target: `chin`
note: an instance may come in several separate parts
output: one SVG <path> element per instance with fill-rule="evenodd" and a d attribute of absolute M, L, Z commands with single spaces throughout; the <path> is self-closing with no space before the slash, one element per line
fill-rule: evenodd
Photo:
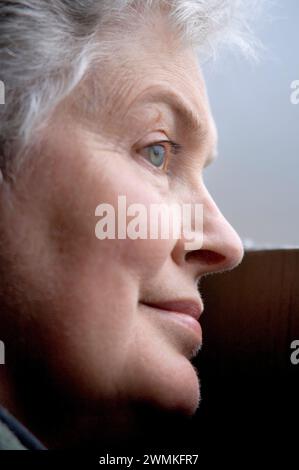
<path fill-rule="evenodd" d="M 183 415 L 190 416 L 194 415 L 200 404 L 200 383 L 197 371 L 190 362 L 188 359 L 183 358 L 180 366 L 178 366 L 176 373 L 173 378 L 171 386 L 171 395 L 168 388 L 168 397 L 172 397 L 168 402 L 168 406 L 169 410 Z"/>
<path fill-rule="evenodd" d="M 177 415 L 192 416 L 196 411 L 200 402 L 200 384 L 197 372 L 189 360 L 182 356 L 178 355 L 168 366 L 164 364 L 164 367 L 154 371 L 150 370 L 146 378 L 143 373 L 143 381 L 140 375 L 135 384 L 133 393 L 139 404 L 147 404 L 159 411 Z"/>

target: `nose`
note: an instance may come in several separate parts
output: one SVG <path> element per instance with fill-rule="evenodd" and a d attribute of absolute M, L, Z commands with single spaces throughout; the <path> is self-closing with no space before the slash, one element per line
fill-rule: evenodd
<path fill-rule="evenodd" d="M 226 271 L 231 270 L 241 263 L 244 255 L 244 250 L 242 242 L 238 234 L 223 215 L 217 206 L 205 187 L 200 202 L 203 206 L 203 223 L 201 227 L 203 231 L 201 235 L 202 245 L 198 248 L 186 249 L 186 246 L 190 247 L 190 243 L 186 243 L 186 239 L 183 234 L 177 241 L 172 253 L 172 257 L 177 264 L 182 265 L 187 269 L 196 280 L 206 274 Z M 195 237 L 200 234 L 194 233 Z"/>

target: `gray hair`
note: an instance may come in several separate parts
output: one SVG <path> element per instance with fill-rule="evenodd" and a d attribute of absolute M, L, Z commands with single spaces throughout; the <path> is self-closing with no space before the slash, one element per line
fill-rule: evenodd
<path fill-rule="evenodd" d="M 0 0 L 0 79 L 5 85 L 5 105 L 0 105 L 0 168 L 6 173 L 13 159 L 21 161 L 26 153 L 26 149 L 36 138 L 54 109 L 80 82 L 85 76 L 94 62 L 103 60 L 111 54 L 111 43 L 116 44 L 121 36 L 115 27 L 103 42 L 98 34 L 110 25 L 117 25 L 125 31 L 126 21 L 133 18 L 140 10 L 167 7 L 166 11 L 170 22 L 176 29 L 181 40 L 203 51 L 208 49 L 212 52 L 222 43 L 238 47 L 245 55 L 254 56 L 255 40 L 250 28 L 250 22 L 259 2 L 243 0 L 51 0 Z M 147 21 L 148 15 L 144 14 L 142 20 Z"/>

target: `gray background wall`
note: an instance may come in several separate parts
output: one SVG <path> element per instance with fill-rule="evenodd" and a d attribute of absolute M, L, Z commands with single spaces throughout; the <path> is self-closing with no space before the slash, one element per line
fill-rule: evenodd
<path fill-rule="evenodd" d="M 279 246 L 284 245 L 299 246 L 299 106 L 291 103 L 291 82 L 299 79 L 299 0 L 281 0 L 273 4 L 266 21 L 263 17 L 257 24 L 256 30 L 266 49 L 259 64 L 254 64 L 232 54 L 221 54 L 215 63 L 205 64 L 204 69 L 212 110 L 217 124 L 219 135 L 219 159 L 205 171 L 205 181 L 207 186 L 223 213 L 236 229 L 247 247 L 254 243 L 260 246 Z"/>

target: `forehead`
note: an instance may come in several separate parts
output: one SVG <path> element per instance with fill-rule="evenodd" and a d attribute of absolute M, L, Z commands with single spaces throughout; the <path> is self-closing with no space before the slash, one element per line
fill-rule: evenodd
<path fill-rule="evenodd" d="M 210 109 L 205 83 L 195 51 L 190 47 L 179 46 L 178 41 L 165 41 L 165 30 L 163 45 L 157 39 L 157 34 L 154 41 L 146 40 L 146 33 L 136 44 L 136 35 L 132 41 L 125 40 L 116 50 L 103 67 L 102 65 L 90 75 L 90 79 L 86 84 L 84 95 L 86 99 L 83 107 L 92 110 L 92 117 L 111 124 L 110 121 L 119 122 L 123 124 L 133 116 L 135 111 L 149 104 L 163 104 L 176 115 L 187 130 L 195 135 L 208 134 L 211 141 L 212 153 L 216 153 L 217 136 L 216 127 Z M 138 124 L 143 113 L 139 111 L 134 122 Z"/>
<path fill-rule="evenodd" d="M 195 117 L 199 115 L 210 117 L 211 113 L 204 79 L 195 53 L 190 49 L 186 48 L 175 51 L 173 49 L 160 51 L 153 46 L 153 50 L 138 48 L 134 51 L 123 51 L 122 55 L 114 58 L 112 62 L 95 77 L 93 88 L 100 86 L 102 90 L 103 100 L 111 112 L 116 108 L 127 108 L 138 101 L 142 101 L 145 96 L 150 100 L 157 96 L 163 97 L 165 101 L 175 103 L 177 109 L 188 108 L 190 117 Z"/>

